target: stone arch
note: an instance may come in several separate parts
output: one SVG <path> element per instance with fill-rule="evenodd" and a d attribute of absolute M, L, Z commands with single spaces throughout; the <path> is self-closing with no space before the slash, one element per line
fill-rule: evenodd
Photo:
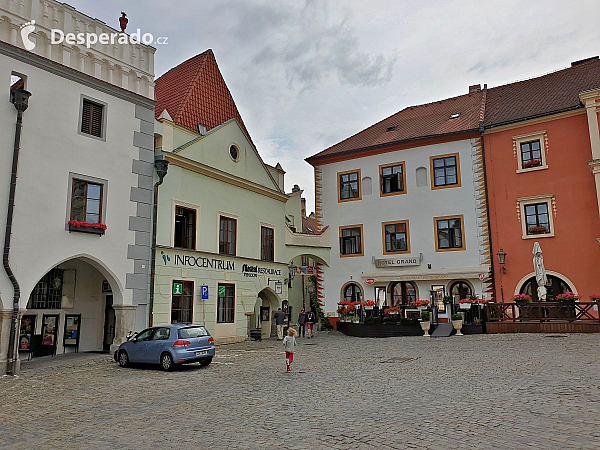
<path fill-rule="evenodd" d="M 111 286 L 113 293 L 113 303 L 116 305 L 122 305 L 124 288 L 118 278 L 109 267 L 97 258 L 91 255 L 82 253 L 64 258 L 45 269 L 42 274 L 38 276 L 34 283 L 29 286 L 21 286 L 21 307 L 26 308 L 29 298 L 29 294 L 41 279 L 54 268 L 66 262 L 79 259 L 87 263 L 93 267 L 104 276 Z"/>
<path fill-rule="evenodd" d="M 357 286 L 360 291 L 360 296 L 361 298 L 356 300 L 364 300 L 365 291 L 363 287 L 358 281 L 351 280 L 343 284 L 340 290 L 340 301 L 346 300 L 345 299 L 345 297 L 346 289 L 352 285 L 353 285 Z"/>
<path fill-rule="evenodd" d="M 255 324 L 255 328 L 260 328 L 262 338 L 269 338 L 274 332 L 273 314 L 282 304 L 281 298 L 275 292 L 273 289 L 267 286 L 257 293 L 257 300 L 255 304 L 255 316 L 258 320 Z M 268 314 L 263 318 L 264 308 L 268 308 Z"/>
<path fill-rule="evenodd" d="M 560 279 L 568 285 L 572 290 L 574 294 L 578 295 L 577 289 L 572 281 L 562 274 L 552 271 L 546 270 L 546 275 L 551 275 L 556 277 Z M 535 272 L 532 272 L 520 279 L 515 288 L 514 295 L 519 294 L 523 286 L 530 278 L 535 277 Z"/>

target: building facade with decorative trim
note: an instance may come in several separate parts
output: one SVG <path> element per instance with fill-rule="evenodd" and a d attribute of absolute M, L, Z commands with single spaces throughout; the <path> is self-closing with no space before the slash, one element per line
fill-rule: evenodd
<path fill-rule="evenodd" d="M 331 265 L 318 270 L 318 295 L 328 314 L 335 315 L 339 301 L 374 300 L 382 307 L 407 307 L 416 300 L 427 299 L 437 306 L 437 321 L 448 321 L 451 309 L 444 305 L 444 297 L 452 297 L 452 303 L 472 295 L 489 298 L 490 284 L 489 275 L 491 262 L 487 219 L 483 159 L 479 129 L 485 98 L 480 88 L 472 87 L 470 94 L 429 104 L 410 107 L 307 159 L 315 168 L 316 216 L 318 227 L 330 227 Z"/>
<path fill-rule="evenodd" d="M 0 5 L 0 85 L 4 86 L 6 97 L 0 108 L 0 181 L 0 225 L 10 238 L 7 265 L 0 272 L 0 371 L 7 367 L 13 373 L 18 367 L 18 354 L 11 355 L 12 347 L 38 356 L 63 352 L 107 349 L 125 339 L 126 332 L 146 324 L 149 279 L 152 184 L 154 170 L 153 133 L 154 122 L 153 77 L 154 48 L 142 44 L 111 46 L 97 44 L 84 49 L 76 45 L 49 43 L 50 28 L 57 28 L 67 32 L 90 30 L 101 32 L 118 32 L 97 20 L 91 18 L 60 2 L 34 0 L 15 2 L 1 0 Z M 24 91 L 31 93 L 26 110 L 18 112 L 15 108 Z"/>
<path fill-rule="evenodd" d="M 293 262 L 304 254 L 325 264 L 329 263 L 329 236 L 327 231 L 319 234 L 302 232 L 302 190 L 294 189 L 290 194 L 284 191 L 284 172 L 280 165 L 270 166 L 262 160 L 247 131 L 217 65 L 213 52 L 209 50 L 172 69 L 156 81 L 157 105 L 155 131 L 157 156 L 169 162 L 167 174 L 158 189 L 157 218 L 156 266 L 151 316 L 152 325 L 186 322 L 203 323 L 218 343 L 246 340 L 250 334 L 267 338 L 272 335 L 274 327 L 273 314 L 281 307 L 294 324 L 301 307 L 298 295 L 289 295 L 295 290 L 302 293 L 302 281 Z M 175 96 L 179 91 L 185 92 L 186 96 Z"/>
<path fill-rule="evenodd" d="M 590 302 L 589 295 L 600 293 L 597 268 L 600 264 L 600 221 L 599 217 L 600 175 L 598 168 L 600 157 L 600 141 L 598 129 L 600 105 L 600 61 L 597 57 L 573 63 L 570 67 L 539 77 L 488 89 L 485 116 L 484 150 L 486 159 L 493 255 L 503 253 L 504 264 L 496 266 L 494 276 L 497 302 L 512 302 L 515 295 L 526 294 L 538 301 L 537 284 L 532 262 L 534 242 L 538 242 L 542 250 L 544 265 L 548 275 L 547 300 L 555 300 L 557 295 L 568 292 L 580 295 L 582 302 Z"/>

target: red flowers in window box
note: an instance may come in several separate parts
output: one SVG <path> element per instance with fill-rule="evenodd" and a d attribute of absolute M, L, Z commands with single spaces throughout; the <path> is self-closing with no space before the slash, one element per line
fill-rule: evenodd
<path fill-rule="evenodd" d="M 366 300 L 361 302 L 361 305 L 367 307 L 372 307 L 378 305 L 376 304 L 378 303 L 373 300 Z"/>
<path fill-rule="evenodd" d="M 543 161 L 536 159 L 534 159 L 523 163 L 523 168 L 525 169 L 534 167 L 541 166 L 542 162 Z"/>
<path fill-rule="evenodd" d="M 67 224 L 76 228 L 84 227 L 85 228 L 91 228 L 104 230 L 108 229 L 106 225 L 101 223 L 93 223 L 83 222 L 75 220 L 70 220 Z"/>
<path fill-rule="evenodd" d="M 547 233 L 549 232 L 547 228 L 542 226 L 537 226 L 529 228 L 529 233 L 536 234 L 542 234 Z"/>
<path fill-rule="evenodd" d="M 463 299 L 459 301 L 459 304 L 463 304 L 470 303 L 468 304 L 475 302 L 475 300 L 469 299 Z"/>

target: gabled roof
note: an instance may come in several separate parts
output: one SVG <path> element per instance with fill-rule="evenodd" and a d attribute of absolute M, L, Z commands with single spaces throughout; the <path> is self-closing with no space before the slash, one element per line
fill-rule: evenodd
<path fill-rule="evenodd" d="M 158 118 L 166 108 L 174 123 L 198 133 L 197 124 L 205 126 L 209 130 L 233 118 L 237 119 L 249 136 L 235 103 L 218 67 L 215 57 L 211 49 L 210 49 L 178 65 L 155 80 L 155 98 L 156 102 L 155 117 Z"/>
<path fill-rule="evenodd" d="M 482 114 L 484 91 L 477 91 L 468 94 L 431 103 L 408 107 L 368 128 L 338 143 L 307 159 L 307 161 L 324 157 L 414 140 L 455 134 L 467 131 L 477 130 L 482 119 Z M 451 118 L 458 113 L 458 117 Z"/>
<path fill-rule="evenodd" d="M 543 76 L 488 89 L 485 111 L 484 126 L 491 127 L 512 122 L 559 112 L 580 107 L 579 92 L 600 87 L 600 59 L 591 59 L 585 62 L 575 63 L 570 67 Z"/>

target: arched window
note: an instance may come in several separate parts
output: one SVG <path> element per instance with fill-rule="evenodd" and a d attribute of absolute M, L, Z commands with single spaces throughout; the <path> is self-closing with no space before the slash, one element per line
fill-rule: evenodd
<path fill-rule="evenodd" d="M 397 282 L 393 285 L 391 294 L 392 300 L 392 306 L 401 305 L 405 305 L 409 304 L 417 299 L 416 289 L 413 283 L 409 282 Z"/>
<path fill-rule="evenodd" d="M 569 292 L 573 292 L 573 290 L 568 284 L 558 277 L 551 275 L 547 275 L 548 285 L 546 285 L 547 293 L 546 301 L 555 301 L 557 295 Z M 537 282 L 535 276 L 533 276 L 525 282 L 521 288 L 520 293 L 529 295 L 532 299 L 535 302 L 539 301 L 537 291 Z"/>
<path fill-rule="evenodd" d="M 473 294 L 472 290 L 469 284 L 463 281 L 457 281 L 451 285 L 450 290 L 451 295 L 455 302 L 460 300 L 469 298 L 469 296 Z"/>
<path fill-rule="evenodd" d="M 348 285 L 347 285 L 344 291 L 344 300 L 353 302 L 356 301 L 362 301 L 362 291 L 359 285 L 352 283 Z"/>

